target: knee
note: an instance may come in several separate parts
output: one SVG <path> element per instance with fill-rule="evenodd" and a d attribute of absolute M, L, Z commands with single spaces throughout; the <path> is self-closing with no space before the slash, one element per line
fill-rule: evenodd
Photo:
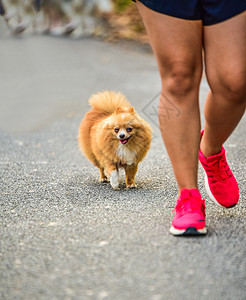
<path fill-rule="evenodd" d="M 192 64 L 184 62 L 185 63 L 178 62 L 177 63 L 173 63 L 166 74 L 164 74 L 163 79 L 163 85 L 168 92 L 170 94 L 174 96 L 181 97 L 183 97 L 189 94 L 194 91 L 198 91 L 201 78 L 201 74 L 202 70 L 201 66 L 200 68 Z"/>
<path fill-rule="evenodd" d="M 235 72 L 232 72 L 228 75 L 220 76 L 211 87 L 212 92 L 216 93 L 216 92 L 221 94 L 225 100 L 225 101 L 229 101 L 236 104 L 242 104 L 246 102 L 246 73 L 241 72 L 237 72 L 237 70 L 233 71 Z"/>
<path fill-rule="evenodd" d="M 226 89 L 231 100 L 231 101 L 235 102 L 239 104 L 244 103 L 246 102 L 246 73 L 244 79 L 242 76 L 238 76 L 234 77 L 231 81 L 224 83 L 224 89 Z"/>

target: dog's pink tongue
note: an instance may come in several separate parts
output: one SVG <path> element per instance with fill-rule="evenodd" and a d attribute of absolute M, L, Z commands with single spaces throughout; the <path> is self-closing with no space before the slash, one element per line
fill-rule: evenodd
<path fill-rule="evenodd" d="M 121 140 L 119 141 L 123 144 L 126 144 L 128 140 L 126 139 L 125 140 Z"/>

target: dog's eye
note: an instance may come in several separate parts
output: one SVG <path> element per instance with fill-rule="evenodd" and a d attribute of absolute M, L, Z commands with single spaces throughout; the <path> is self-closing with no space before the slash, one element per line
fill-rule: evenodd
<path fill-rule="evenodd" d="M 119 128 L 115 128 L 114 130 L 116 134 L 117 133 L 119 132 Z"/>
<path fill-rule="evenodd" d="M 132 128 L 128 127 L 130 128 L 126 128 L 127 133 L 128 132 L 132 132 Z"/>

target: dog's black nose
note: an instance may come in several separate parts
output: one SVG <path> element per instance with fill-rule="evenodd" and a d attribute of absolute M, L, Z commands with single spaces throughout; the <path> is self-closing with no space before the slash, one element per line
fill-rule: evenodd
<path fill-rule="evenodd" d="M 120 139 L 121 139 L 125 138 L 125 134 L 121 134 L 119 135 Z"/>

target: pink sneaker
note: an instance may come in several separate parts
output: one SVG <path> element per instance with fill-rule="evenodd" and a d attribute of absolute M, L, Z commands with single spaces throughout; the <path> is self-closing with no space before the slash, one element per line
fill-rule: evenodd
<path fill-rule="evenodd" d="M 175 208 L 173 212 L 175 211 L 175 215 L 173 219 L 172 224 L 170 231 L 173 235 L 202 235 L 207 233 L 207 230 L 205 226 L 205 200 L 202 199 L 200 193 L 197 189 L 182 189 L 179 199 L 177 201 Z"/>
<path fill-rule="evenodd" d="M 213 200 L 217 204 L 224 207 L 229 208 L 233 207 L 238 203 L 239 197 L 239 191 L 237 182 L 226 160 L 225 150 L 223 146 L 220 153 L 206 158 L 200 150 L 199 153 L 199 159 L 205 171 L 205 187 L 208 194 L 211 200 Z M 201 134 L 203 134 L 203 130 Z"/>

